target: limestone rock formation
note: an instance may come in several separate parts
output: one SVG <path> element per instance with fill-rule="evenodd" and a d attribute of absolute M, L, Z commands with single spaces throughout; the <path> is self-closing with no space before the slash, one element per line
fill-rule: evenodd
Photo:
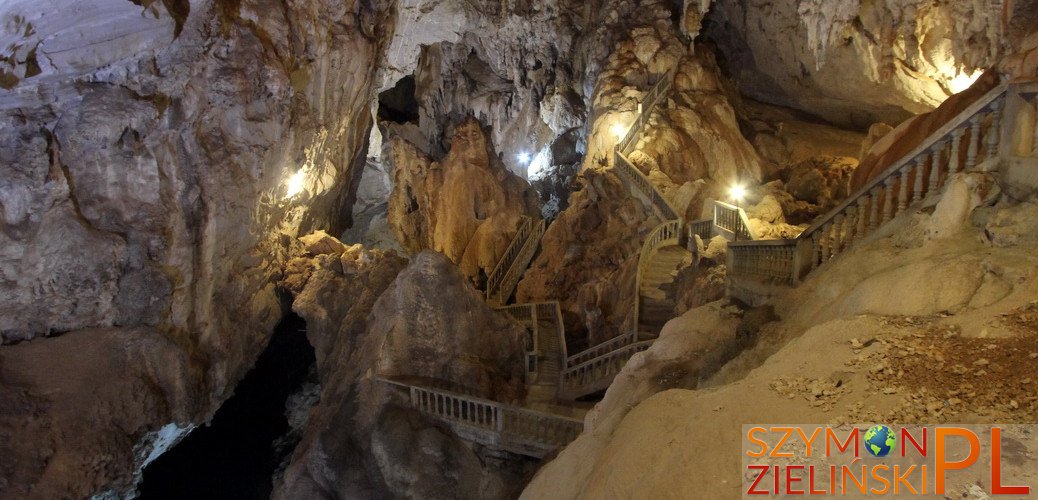
<path fill-rule="evenodd" d="M 493 271 L 514 236 L 523 216 L 540 217 L 536 194 L 525 181 L 504 168 L 495 155 L 479 122 L 469 118 L 455 128 L 450 153 L 439 162 L 429 160 L 412 145 L 395 138 L 391 142 L 394 177 L 394 187 L 389 206 L 389 222 L 401 244 L 411 253 L 429 249 L 441 252 L 460 266 L 465 275 L 478 282 Z"/>
<path fill-rule="evenodd" d="M 569 208 L 561 213 L 547 230 L 541 242 L 541 252 L 524 275 L 517 289 L 517 301 L 521 303 L 548 300 L 560 301 L 566 323 L 567 335 L 573 336 L 574 347 L 589 343 L 593 344 L 623 333 L 618 328 L 628 320 L 635 299 L 634 280 L 640 246 L 640 237 L 652 229 L 651 211 L 639 201 L 629 196 L 627 189 L 617 176 L 594 169 L 586 169 L 577 179 L 583 186 L 571 196 Z"/>
<path fill-rule="evenodd" d="M 329 264 L 310 259 L 312 274 L 293 302 L 293 309 L 307 320 L 308 334 L 317 351 L 322 393 L 274 498 L 341 498 L 363 493 L 375 497 L 448 498 L 500 498 L 513 495 L 520 478 L 533 465 L 523 458 L 492 456 L 461 441 L 442 426 L 402 405 L 393 388 L 375 379 L 379 377 L 414 380 L 504 402 L 522 399 L 525 330 L 504 316 L 490 309 L 449 260 L 435 252 L 421 252 L 408 263 L 395 255 L 353 247 Z"/>
<path fill-rule="evenodd" d="M 991 8 L 989 2 L 973 1 L 935 4 L 931 2 L 890 0 L 876 2 L 812 0 L 753 0 L 745 2 L 715 1 L 710 13 L 706 35 L 717 42 L 743 93 L 760 100 L 802 109 L 841 125 L 864 129 L 876 122 L 899 123 L 914 113 L 930 111 L 952 94 L 965 88 L 977 72 L 997 62 L 1003 38 L 1003 13 Z"/>
<path fill-rule="evenodd" d="M 361 154 L 370 120 L 368 110 L 377 57 L 384 39 L 389 2 L 294 2 L 275 9 L 262 1 L 124 2 L 93 0 L 70 7 L 59 2 L 5 2 L 0 8 L 3 19 L 0 108 L 0 333 L 4 344 L 34 339 L 26 346 L 3 346 L 4 352 L 34 351 L 33 358 L 58 360 L 75 352 L 94 352 L 89 339 L 98 340 L 100 353 L 53 366 L 87 386 L 104 388 L 98 398 L 79 398 L 69 390 L 40 392 L 38 404 L 56 410 L 72 405 L 90 429 L 92 443 L 68 442 L 75 452 L 42 453 L 12 477 L 6 468 L 0 481 L 0 497 L 33 486 L 46 496 L 69 497 L 127 493 L 144 458 L 133 452 L 167 424 L 185 427 L 206 421 L 255 361 L 283 311 L 275 285 L 298 234 L 319 226 L 338 231 L 354 159 Z M 77 433 L 56 420 L 53 429 L 4 425 L 3 431 L 25 443 L 46 443 L 53 431 L 68 437 Z M 5 362 L 4 391 L 10 391 L 35 377 L 32 365 Z M 158 379 L 178 381 L 182 395 L 168 399 L 152 386 Z M 134 360 L 108 363 L 105 356 L 122 359 L 121 345 L 144 349 Z"/>

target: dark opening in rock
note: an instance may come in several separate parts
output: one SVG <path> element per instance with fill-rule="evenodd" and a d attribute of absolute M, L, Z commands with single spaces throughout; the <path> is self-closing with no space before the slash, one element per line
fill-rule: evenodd
<path fill-rule="evenodd" d="M 419 118 L 419 105 L 415 96 L 416 88 L 414 75 L 408 75 L 398 81 L 394 87 L 381 93 L 379 97 L 379 110 L 378 115 L 379 119 L 399 123 L 417 122 Z"/>
<path fill-rule="evenodd" d="M 140 493 L 143 499 L 186 498 L 200 499 L 209 498 L 266 499 L 270 497 L 274 472 L 296 444 L 285 446 L 280 438 L 289 432 L 285 404 L 288 397 L 302 386 L 315 359 L 313 349 L 305 338 L 305 321 L 294 313 L 282 320 L 255 366 L 238 385 L 234 394 L 217 412 L 209 425 L 198 428 L 173 448 L 145 468 Z"/>

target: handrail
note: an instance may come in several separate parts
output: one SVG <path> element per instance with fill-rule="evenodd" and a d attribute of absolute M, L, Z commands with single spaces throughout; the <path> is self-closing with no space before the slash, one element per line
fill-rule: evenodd
<path fill-rule="evenodd" d="M 677 211 L 644 174 L 628 160 L 618 148 L 614 152 L 614 165 L 626 180 L 637 188 L 641 194 L 647 198 L 655 214 L 662 220 L 678 219 Z"/>
<path fill-rule="evenodd" d="M 756 232 L 749 223 L 748 217 L 746 213 L 742 208 L 723 202 L 714 200 L 714 224 L 719 228 L 732 234 L 737 241 L 740 237 L 744 240 L 757 240 L 759 238 Z"/>
<path fill-rule="evenodd" d="M 544 320 L 553 322 L 556 330 L 555 334 L 558 338 L 560 352 L 559 361 L 566 362 L 566 354 L 565 335 L 560 303 L 556 301 L 540 302 L 508 305 L 495 308 L 497 310 L 503 312 L 518 321 L 530 324 L 530 335 L 531 339 L 528 344 L 530 348 L 526 351 L 527 361 L 527 376 L 531 375 L 539 370 L 541 365 L 540 358 L 553 353 L 544 351 L 541 340 L 542 330 L 539 322 Z M 532 376 L 528 381 L 532 380 Z"/>
<path fill-rule="evenodd" d="M 502 447 L 539 458 L 551 450 L 569 443 L 583 431 L 583 422 L 579 420 L 504 404 L 490 400 L 456 393 L 451 391 L 419 386 L 383 378 L 377 378 L 379 382 L 409 390 L 409 404 L 417 410 L 452 424 L 466 428 L 465 437 L 485 445 Z"/>
<path fill-rule="evenodd" d="M 635 299 L 633 321 L 631 331 L 632 339 L 638 339 L 640 319 L 640 304 L 642 277 L 651 259 L 660 247 L 679 244 L 681 233 L 681 220 L 669 220 L 657 226 L 647 237 L 642 246 L 636 270 L 635 281 Z"/>
<path fill-rule="evenodd" d="M 632 343 L 632 336 L 629 332 L 624 334 L 617 336 L 574 354 L 566 359 L 566 367 L 569 368 L 575 366 Z"/>
<path fill-rule="evenodd" d="M 489 297 L 496 292 L 496 289 L 500 287 L 504 274 L 517 256 L 527 236 L 532 230 L 532 220 L 526 216 L 522 216 L 519 228 L 498 263 L 488 277 L 487 286 L 487 296 Z"/>
<path fill-rule="evenodd" d="M 713 233 L 714 219 L 703 219 L 701 220 L 693 221 L 688 224 L 688 234 L 690 241 L 692 236 L 693 235 L 698 235 L 702 240 L 707 241 L 712 237 Z"/>
<path fill-rule="evenodd" d="M 1007 85 L 1003 83 L 997 86 L 966 108 L 950 121 L 932 133 L 915 148 L 895 162 L 882 173 L 819 219 L 800 235 L 800 238 L 808 238 L 821 227 L 832 220 L 860 198 L 898 172 L 908 163 L 918 156 L 924 153 L 956 129 L 982 111 L 996 99 L 1003 96 L 1007 89 Z"/>
<path fill-rule="evenodd" d="M 818 219 L 795 239 L 789 240 L 743 242 L 731 244 L 729 248 L 729 277 L 749 276 L 794 285 L 820 266 L 878 227 L 940 188 L 952 174 L 971 169 L 984 160 L 980 155 L 982 149 L 990 160 L 1004 154 L 1001 150 L 1004 108 L 1009 89 L 1016 91 L 1026 85 L 1003 83 L 992 89 L 967 107 L 837 206 Z"/>
<path fill-rule="evenodd" d="M 488 278 L 486 290 L 487 301 L 493 304 L 503 304 L 511 293 L 536 250 L 545 229 L 545 223 L 543 219 L 534 220 L 529 217 L 523 216 L 521 225 L 502 257 Z"/>
<path fill-rule="evenodd" d="M 559 391 L 562 396 L 576 397 L 591 391 L 598 390 L 608 387 L 612 380 L 622 369 L 624 365 L 634 354 L 647 350 L 655 341 L 647 340 L 628 345 L 565 370 L 560 375 L 560 386 Z"/>
<path fill-rule="evenodd" d="M 621 153 L 625 155 L 629 153 L 631 148 L 635 143 L 636 137 L 641 134 L 647 120 L 651 113 L 662 97 L 670 88 L 673 82 L 674 70 L 671 70 L 662 76 L 644 96 L 639 104 L 639 108 L 634 121 L 627 131 L 623 138 L 617 143 L 617 148 Z"/>

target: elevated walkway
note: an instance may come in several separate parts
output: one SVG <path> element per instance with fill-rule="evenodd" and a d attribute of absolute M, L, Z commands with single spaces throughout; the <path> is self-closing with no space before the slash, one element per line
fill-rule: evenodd
<path fill-rule="evenodd" d="M 378 379 L 383 383 L 401 390 L 410 406 L 420 412 L 448 424 L 456 435 L 466 440 L 497 449 L 537 458 L 542 458 L 575 439 L 583 429 L 582 421 L 504 404 L 446 390 L 409 384 L 405 382 L 387 379 Z"/>
<path fill-rule="evenodd" d="M 952 177 L 963 171 L 996 171 L 1007 188 L 1033 192 L 1038 185 L 1038 173 L 1033 168 L 1038 157 L 1038 128 L 1035 124 L 1038 113 L 1038 82 L 1001 84 L 968 107 L 866 185 L 819 219 L 795 239 L 731 242 L 728 249 L 728 294 L 751 304 L 760 304 L 789 288 L 798 284 L 859 241 L 878 230 L 900 214 L 912 211 L 926 198 L 939 192 Z"/>

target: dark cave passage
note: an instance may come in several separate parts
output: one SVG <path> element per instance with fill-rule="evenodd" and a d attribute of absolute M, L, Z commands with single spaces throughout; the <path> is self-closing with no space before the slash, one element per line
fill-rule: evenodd
<path fill-rule="evenodd" d="M 272 490 L 272 475 L 294 446 L 276 446 L 275 441 L 290 431 L 284 410 L 286 400 L 303 385 L 315 360 L 314 352 L 305 335 L 305 320 L 291 313 L 282 320 L 256 364 L 236 388 L 235 393 L 217 412 L 209 425 L 200 427 L 171 449 L 144 469 L 140 493 L 143 499 L 217 499 L 268 499 Z"/>

